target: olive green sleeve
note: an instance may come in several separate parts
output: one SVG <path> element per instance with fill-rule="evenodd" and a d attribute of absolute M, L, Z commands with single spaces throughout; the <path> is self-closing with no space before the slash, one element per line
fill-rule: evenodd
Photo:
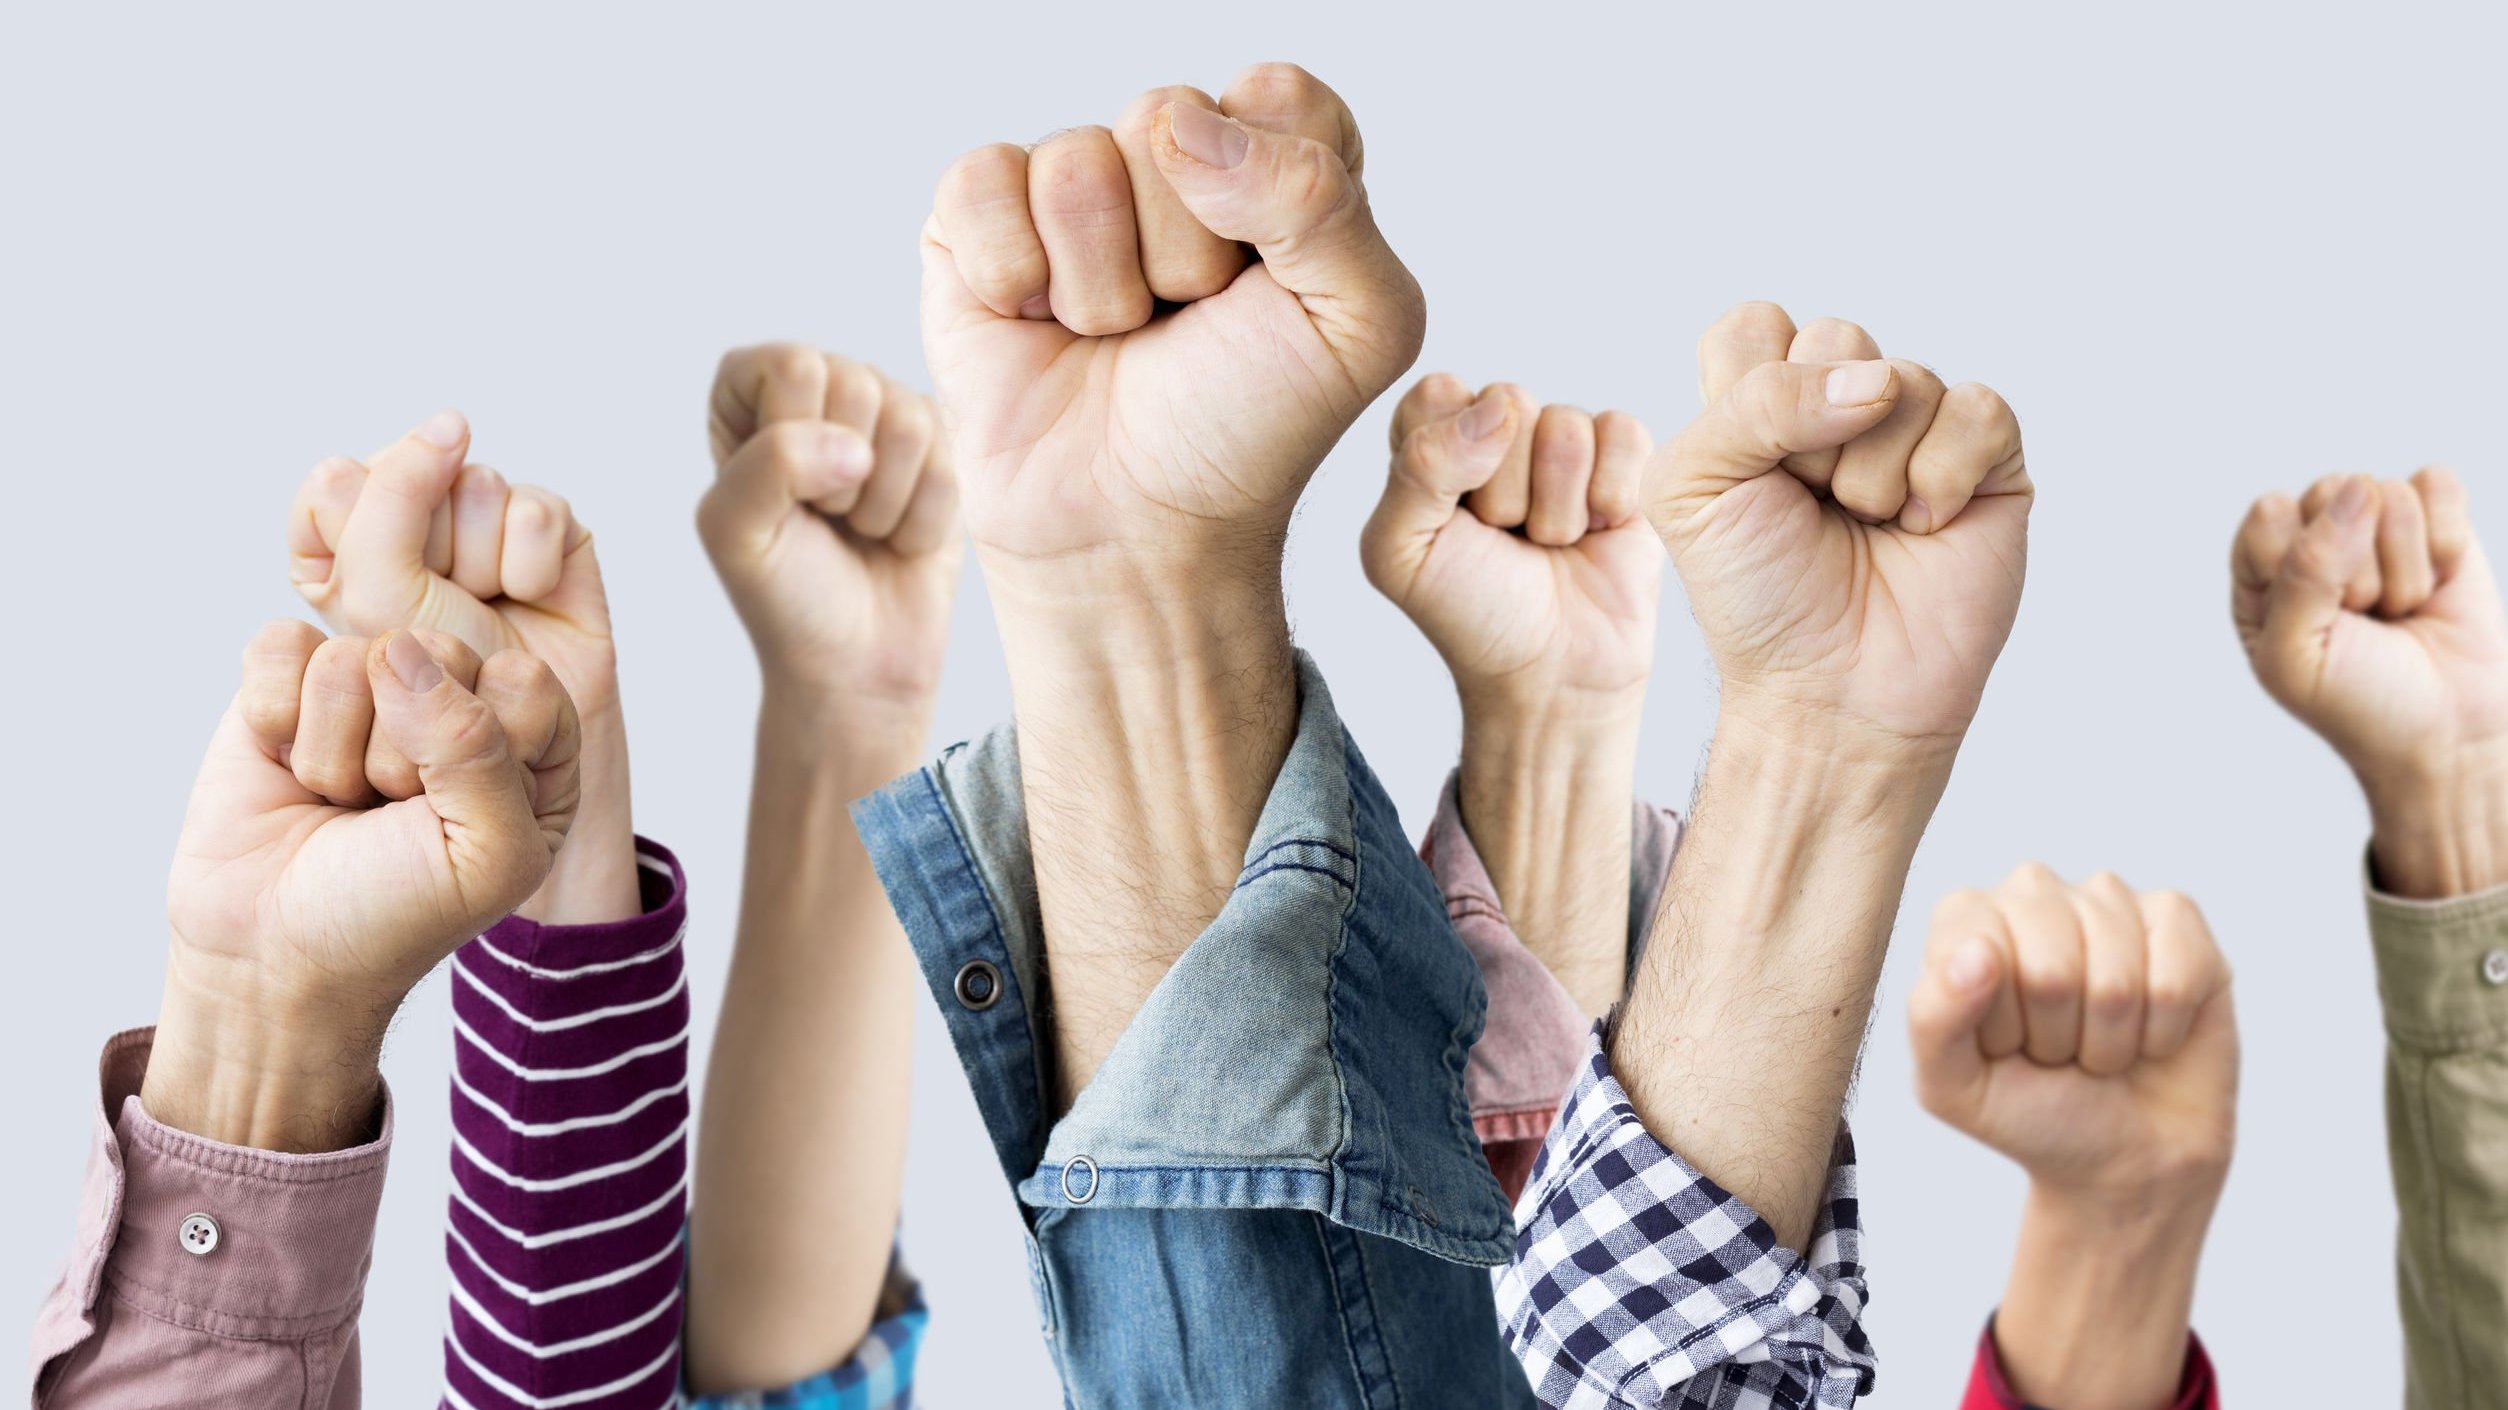
<path fill-rule="evenodd" d="M 2408 1410 L 2475 1410 L 2496 1406 L 2508 1379 L 2508 886 L 2445 901 L 2415 901 L 2382 894 L 2371 885 L 2367 901 L 2387 1039 L 2387 1117 L 2391 1164 L 2400 1216 L 2398 1275 L 2405 1343 Z"/>

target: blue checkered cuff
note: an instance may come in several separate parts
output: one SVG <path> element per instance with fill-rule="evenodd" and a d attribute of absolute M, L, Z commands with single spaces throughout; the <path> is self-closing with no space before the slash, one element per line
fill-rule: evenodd
<path fill-rule="evenodd" d="M 893 1314 L 879 1319 L 844 1364 L 781 1389 L 688 1399 L 688 1410 L 912 1410 L 915 1362 L 929 1318 L 919 1286 L 906 1279 L 901 1269 L 892 1269 L 892 1279 L 906 1281 L 904 1305 Z"/>
<path fill-rule="evenodd" d="M 1544 1406 L 1582 1410 L 1675 1407 L 1715 1410 L 1850 1405 L 1874 1384 L 1874 1356 L 1859 1321 L 1866 1298 L 1852 1142 L 1841 1127 L 1809 1257 L 1780 1246 L 1766 1221 L 1649 1135 L 1609 1067 L 1598 1023 L 1577 1081 L 1552 1128 L 1515 1211 L 1518 1232 L 1512 1264 L 1495 1272 L 1498 1310 L 1506 1335 Z"/>

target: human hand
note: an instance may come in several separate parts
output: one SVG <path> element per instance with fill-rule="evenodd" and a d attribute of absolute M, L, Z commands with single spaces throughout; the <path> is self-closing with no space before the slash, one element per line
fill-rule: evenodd
<path fill-rule="evenodd" d="M 989 576 L 1089 581 L 1109 551 L 1156 577 L 1193 572 L 1219 553 L 1274 572 L 1292 508 L 1307 479 L 1358 414 L 1411 363 L 1425 330 L 1420 289 L 1377 231 L 1360 182 L 1362 147 L 1355 121 L 1337 95 L 1298 67 L 1275 63 L 1246 70 L 1217 102 L 1190 87 L 1156 89 L 1135 100 L 1113 128 L 1068 128 L 1030 150 L 996 144 L 965 155 L 943 176 L 923 239 L 925 348 L 967 486 L 968 522 Z"/>
<path fill-rule="evenodd" d="M 2362 782 L 2376 825 L 2375 851 L 2381 883 L 2407 896 L 2454 896 L 2508 881 L 2508 624 L 2486 556 L 2473 533 L 2463 486 L 2451 471 L 2434 467 L 2383 485 L 2365 476 L 2326 476 L 2296 502 L 2278 493 L 2256 501 L 2239 531 L 2233 554 L 2233 618 L 2255 674 L 2268 693 L 2333 746 Z"/>
<path fill-rule="evenodd" d="M 1936 910 L 1923 973 L 1909 1004 L 1919 1098 L 1931 1113 L 2019 1163 L 2042 1187 L 2133 1199 L 2173 1188 L 2217 1189 L 2233 1147 L 2238 1053 L 2228 967 L 2195 904 L 2175 892 L 2134 893 L 2109 873 L 2074 887 L 2034 863 L 2019 869 L 1993 892 L 1954 892 Z"/>
<path fill-rule="evenodd" d="M 1591 415 L 1566 405 L 1540 406 L 1518 387 L 1497 383 L 1475 395 L 1451 376 L 1425 377 L 1404 397 L 1393 418 L 1394 461 L 1386 492 L 1362 536 L 1362 559 L 1370 581 L 1411 618 L 1445 658 L 1466 704 L 1541 710 L 1587 706 L 1609 713 L 1631 711 L 1640 703 L 1652 661 L 1664 558 L 1659 540 L 1640 515 L 1641 476 L 1654 444 L 1642 423 L 1620 412 Z"/>
<path fill-rule="evenodd" d="M 265 626 L 246 653 L 242 686 L 211 744 L 195 786 L 169 882 L 170 954 L 166 1006 L 142 1099 L 159 1119 L 216 1139 L 267 1145 L 321 1126 L 325 1103 L 258 1105 L 235 1094 L 256 1089 L 237 1074 L 372 1089 L 372 1063 L 386 1025 L 408 990 L 448 953 L 501 919 L 541 884 L 577 813 L 580 721 L 548 666 L 519 651 L 482 659 L 449 635 L 396 632 L 378 641 L 325 637 L 300 621 Z"/>
<path fill-rule="evenodd" d="M 946 440 L 928 401 L 860 364 L 790 343 L 741 349 L 725 356 L 713 388 L 708 422 L 718 477 L 699 504 L 698 525 L 710 556 L 755 644 L 769 689 L 824 708 L 841 702 L 855 728 L 894 729 L 908 757 L 919 748 L 938 687 L 960 561 L 956 486 Z"/>
<path fill-rule="evenodd" d="M 1946 388 L 1926 367 L 1904 360 L 1881 361 L 1877 343 L 1855 324 L 1824 318 L 1798 331 L 1781 308 L 1758 302 L 1730 311 L 1700 341 L 1700 368 L 1707 410 L 1661 452 L 1649 515 L 1671 549 L 1692 609 L 1722 678 L 1727 714 L 1737 706 L 1786 732 L 1815 731 L 1836 753 L 1871 747 L 1896 756 L 1920 750 L 1945 777 L 2016 614 L 2025 571 L 2027 519 L 2033 496 L 2016 419 L 1998 394 L 1974 382 Z"/>
<path fill-rule="evenodd" d="M 521 650 L 547 663 L 580 711 L 584 740 L 582 812 L 569 847 L 545 889 L 523 908 L 536 919 L 557 923 L 602 922 L 637 915 L 642 903 L 634 854 L 627 753 L 608 605 L 591 535 L 561 496 L 534 486 L 513 486 L 489 466 L 467 463 L 471 429 L 458 413 L 444 410 L 363 462 L 335 456 L 314 468 L 300 489 L 288 526 L 292 577 L 301 595 L 336 630 L 370 637 L 394 630 L 426 629 L 454 637 L 484 657 Z"/>

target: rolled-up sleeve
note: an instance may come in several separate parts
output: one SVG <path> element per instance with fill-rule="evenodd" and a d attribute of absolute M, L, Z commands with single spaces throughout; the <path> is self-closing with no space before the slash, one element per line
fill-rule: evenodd
<path fill-rule="evenodd" d="M 2387 1036 L 2386 1092 L 2390 1159 L 2399 1210 L 2398 1279 L 2406 1345 L 2407 1405 L 2417 1410 L 2475 1404 L 2508 1383 L 2508 886 L 2444 901 L 2412 900 L 2379 893 L 2367 893 L 2370 924 Z"/>
<path fill-rule="evenodd" d="M 1852 1141 L 1842 1128 L 1808 1256 L 1779 1245 L 1771 1225 L 1650 1135 L 1613 1075 L 1597 1023 L 1579 1074 L 1516 1206 L 1517 1238 L 1513 1262 L 1495 1273 L 1500 1322 L 1542 1403 L 1553 1408 L 1847 1406 L 1872 1387 L 1875 1361 L 1859 1321 L 1866 1297 Z"/>
<path fill-rule="evenodd" d="M 359 1403 L 357 1325 L 388 1159 L 391 1119 L 388 1092 L 377 1114 L 375 1139 L 352 1149 L 308 1156 L 230 1146 L 175 1130 L 151 1119 L 138 1100 L 155 1030 L 139 1028 L 113 1037 L 103 1051 L 87 1178 L 71 1259 L 39 1311 L 31 1354 L 32 1404 L 40 1410 L 182 1403 L 353 1410 Z"/>

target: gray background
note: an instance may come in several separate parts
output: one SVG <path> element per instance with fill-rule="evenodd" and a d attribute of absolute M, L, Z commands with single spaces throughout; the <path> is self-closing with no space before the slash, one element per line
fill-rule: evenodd
<path fill-rule="evenodd" d="M 396 19 L 339 11 L 10 6 L 0 36 L 8 642 L 0 841 L 16 879 L 0 1040 L 13 1157 L 0 1172 L 0 1323 L 24 1325 L 68 1242 L 99 1040 L 152 1015 L 163 945 L 160 879 L 195 762 L 255 623 L 292 612 L 279 528 L 294 482 L 321 454 L 369 450 L 444 403 L 471 413 L 482 459 L 568 494 L 599 533 L 624 647 L 641 823 L 691 863 L 702 1048 L 730 937 L 755 686 L 749 652 L 688 524 L 707 467 L 701 401 L 721 349 L 770 336 L 816 340 L 921 382 L 912 244 L 935 175 L 962 148 L 1112 118 L 1136 89 L 1176 81 L 1217 89 L 1244 62 L 1292 57 L 1336 84 L 1362 119 L 1379 215 L 1431 294 L 1430 367 L 1679 425 L 1695 409 L 1693 339 L 1722 308 L 1750 296 L 1863 321 L 1890 350 L 1999 386 L 2022 414 L 2042 492 L 2027 605 L 1914 875 L 1858 1104 L 1884 1405 L 1948 1404 L 1999 1285 L 2021 1187 L 2014 1170 L 1923 1117 L 1910 1098 L 1901 1006 L 1932 898 L 2032 857 L 2197 893 L 2237 961 L 2247 1060 L 2242 1150 L 2211 1247 L 2197 1319 L 2242 1404 L 2391 1404 L 2397 1380 L 2375 1003 L 2354 878 L 2364 816 L 2338 764 L 2251 686 L 2225 621 L 2225 544 L 2248 498 L 2337 468 L 2395 473 L 2444 457 L 2466 470 L 2493 544 L 2504 541 L 2499 163 L 2501 11 L 2386 6 L 2323 22 L 2294 7 L 1660 5 L 1625 13 L 1543 2 L 1503 18 L 1330 4 L 1184 5 L 706 6 L 652 19 L 606 7 L 427 5 Z M 1053 1404 L 1009 1203 L 925 998 L 907 1212 L 909 1246 L 937 1307 L 925 1379 L 934 1404 Z M 1438 662 L 1360 577 L 1354 540 L 1383 474 L 1381 406 L 1314 483 L 1293 545 L 1292 610 L 1363 744 L 1416 827 L 1451 759 L 1455 713 Z M 447 1000 L 439 978 L 412 1000 L 388 1054 L 403 1125 L 369 1297 L 367 1362 L 378 1405 L 418 1404 L 439 1360 Z M 1649 793 L 1685 799 L 1713 712 L 1701 651 L 1677 600 L 1669 603 L 1641 773 Z M 943 740 L 980 730 L 1008 704 L 990 616 L 971 572 L 939 718 Z"/>

